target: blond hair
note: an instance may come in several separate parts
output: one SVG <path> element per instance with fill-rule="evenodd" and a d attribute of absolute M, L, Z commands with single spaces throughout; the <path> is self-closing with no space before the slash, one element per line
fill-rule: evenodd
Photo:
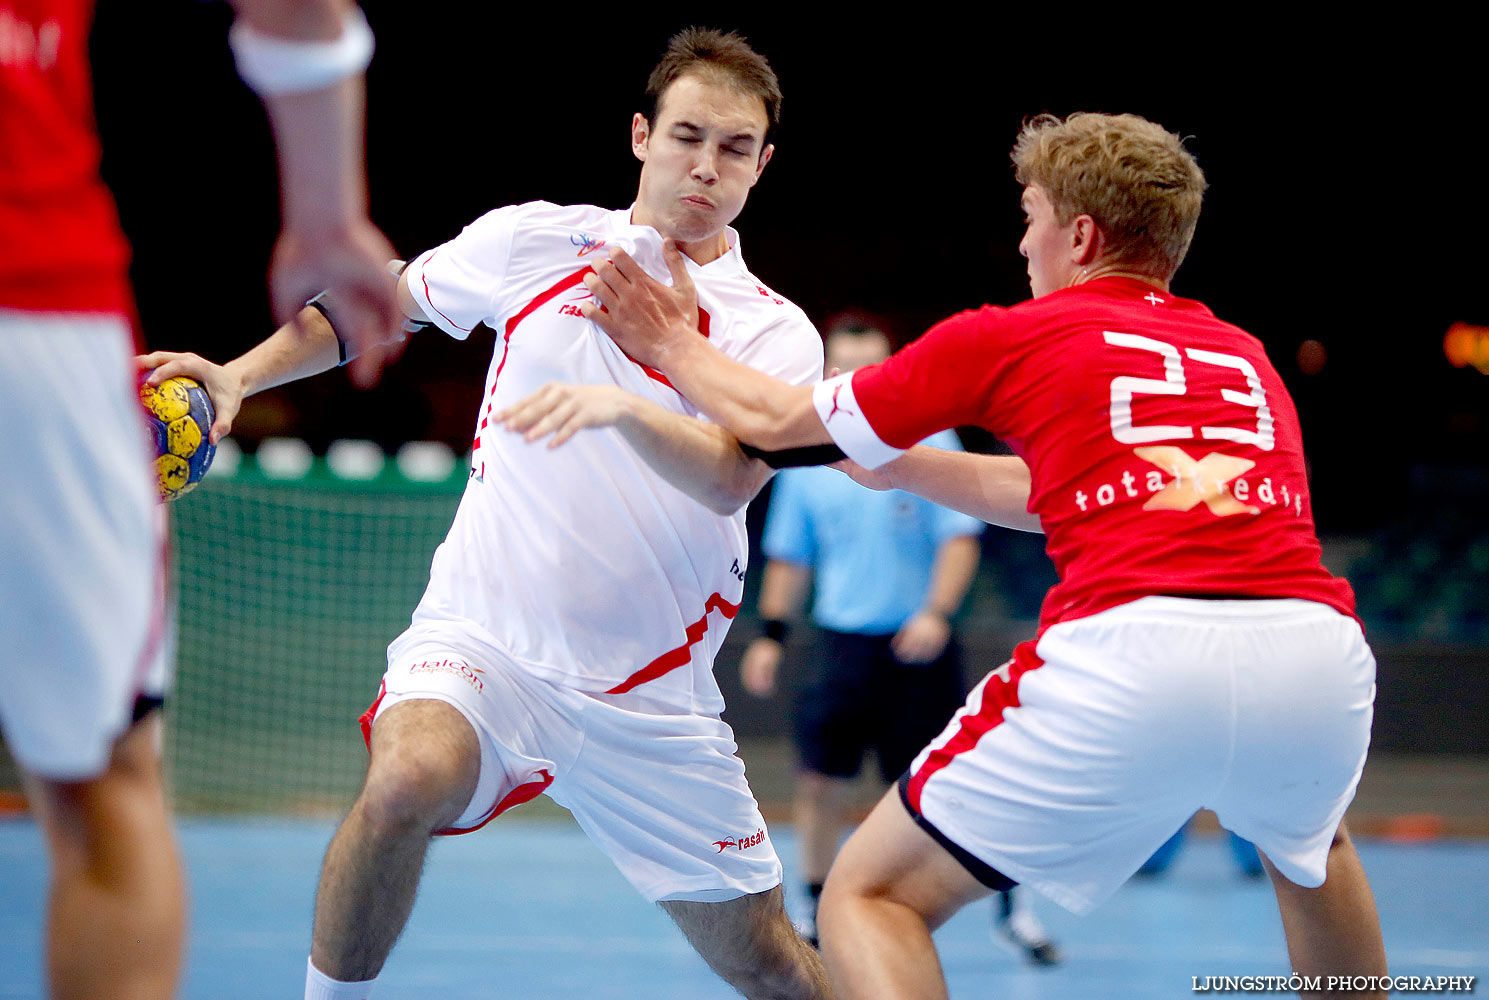
<path fill-rule="evenodd" d="M 1179 268 L 1193 237 L 1206 184 L 1205 177 L 1180 137 L 1139 116 L 1076 113 L 1063 120 L 1049 113 L 1027 119 L 1010 154 L 1019 184 L 1038 186 L 1053 206 L 1058 224 L 1065 225 L 1080 214 L 1090 215 L 1110 243 L 1106 261 L 1155 272 L 1166 280 Z"/>

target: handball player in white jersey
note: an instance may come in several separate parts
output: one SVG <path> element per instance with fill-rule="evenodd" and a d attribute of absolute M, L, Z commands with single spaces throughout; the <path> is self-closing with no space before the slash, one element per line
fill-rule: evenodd
<path fill-rule="evenodd" d="M 754 447 L 779 450 L 835 446 L 863 467 L 853 474 L 879 488 L 899 487 L 994 522 L 1043 532 L 1061 579 L 1045 599 L 1039 636 L 990 673 L 845 846 L 826 884 L 818 926 L 835 988 L 846 997 L 939 998 L 947 995 L 930 932 L 968 901 L 1018 881 L 1081 913 L 1102 902 L 1201 806 L 1262 851 L 1278 897 L 1294 971 L 1305 976 L 1385 976 L 1385 954 L 1370 888 L 1341 820 L 1364 767 L 1373 704 L 1375 664 L 1355 615 L 1351 588 L 1321 567 L 1296 409 L 1257 339 L 1168 289 L 1197 223 L 1205 178 L 1176 135 L 1135 116 L 1080 115 L 1030 120 L 1013 151 L 1028 229 L 1021 243 L 1035 298 L 1007 309 L 987 307 L 948 318 L 888 361 L 799 389 L 733 363 L 697 336 L 686 275 L 671 250 L 672 287 L 656 282 L 622 254 L 596 268 L 594 317 L 629 353 L 657 367 L 711 416 Z M 961 424 L 980 424 L 1011 445 L 1019 459 L 912 449 L 926 434 Z M 536 438 L 567 422 L 539 398 L 519 404 L 509 420 Z"/>
<path fill-rule="evenodd" d="M 328 849 L 317 900 L 307 997 L 366 997 L 409 914 L 430 836 L 474 831 L 507 809 L 545 792 L 566 807 L 644 898 L 661 903 L 712 968 L 747 997 L 827 997 L 821 958 L 795 933 L 782 906 L 780 866 L 726 724 L 711 664 L 742 598 L 747 546 L 743 508 L 772 474 L 656 372 L 628 357 L 584 315 L 591 266 L 617 247 L 664 279 L 663 238 L 677 241 L 698 296 L 694 327 L 732 359 L 792 384 L 806 386 L 821 377 L 821 338 L 800 309 L 757 281 L 745 267 L 732 222 L 770 159 L 781 93 L 770 65 L 736 36 L 692 28 L 674 38 L 647 85 L 653 106 L 632 120 L 632 148 L 642 165 L 636 204 L 619 210 L 536 202 L 494 210 L 408 264 L 397 284 L 409 320 L 463 339 L 480 322 L 499 333 L 476 429 L 469 484 L 409 629 L 391 644 L 382 688 L 363 722 L 372 755 L 364 788 Z M 226 427 L 244 394 L 330 367 L 339 360 L 335 300 L 305 309 L 301 329 L 287 327 L 225 368 L 177 355 L 155 377 L 187 370 L 205 379 Z M 528 442 L 493 419 L 504 408 L 557 380 L 587 384 L 554 402 L 615 424 L 559 450 Z"/>
<path fill-rule="evenodd" d="M 130 252 L 110 193 L 100 177 L 88 50 L 93 0 L 0 0 L 0 467 L 5 468 L 4 516 L 0 523 L 0 722 L 51 859 L 46 936 L 47 995 L 57 998 L 173 997 L 185 933 L 184 885 L 159 767 L 160 712 L 168 686 L 174 631 L 167 604 L 165 511 L 159 506 L 150 443 L 137 388 L 138 333 L 128 271 Z M 283 227 L 272 273 L 276 304 L 303 287 L 335 286 L 348 305 L 348 332 L 385 325 L 395 307 L 382 270 L 390 245 L 367 219 L 362 157 L 363 71 L 372 53 L 372 33 L 350 0 L 234 0 L 239 16 L 230 36 L 243 78 L 263 96 L 276 137 L 284 204 Z"/>

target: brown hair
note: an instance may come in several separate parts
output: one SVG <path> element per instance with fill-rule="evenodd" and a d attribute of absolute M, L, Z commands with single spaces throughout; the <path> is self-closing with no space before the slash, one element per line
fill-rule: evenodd
<path fill-rule="evenodd" d="M 782 96 L 778 78 L 767 60 L 750 46 L 744 38 L 736 33 L 691 26 L 673 36 L 662 58 L 650 73 L 645 92 L 647 100 L 646 121 L 655 125 L 659 113 L 662 96 L 671 84 L 686 73 L 700 71 L 712 79 L 726 81 L 748 94 L 762 98 L 767 116 L 766 143 L 779 124 Z"/>
<path fill-rule="evenodd" d="M 1157 272 L 1164 278 L 1171 277 L 1185 257 L 1195 230 L 1206 185 L 1205 176 L 1179 136 L 1139 116 L 1076 113 L 1063 120 L 1047 113 L 1025 121 L 1011 154 L 1019 184 L 1039 186 L 1055 210 L 1057 222 L 1064 225 L 1080 214 L 1090 215 L 1111 244 L 1110 261 Z"/>

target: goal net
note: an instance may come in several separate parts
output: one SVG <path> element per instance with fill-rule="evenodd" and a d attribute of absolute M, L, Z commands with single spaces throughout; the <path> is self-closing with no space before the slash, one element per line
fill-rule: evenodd
<path fill-rule="evenodd" d="M 294 479 L 272 478 L 248 459 L 231 475 L 211 476 L 190 495 L 173 504 L 176 577 L 179 600 L 177 675 L 167 706 L 167 764 L 178 810 L 316 812 L 344 808 L 355 796 L 367 763 L 357 719 L 377 694 L 388 642 L 405 628 L 426 583 L 432 555 L 449 526 L 464 485 L 463 467 L 438 482 L 413 482 L 389 467 L 362 481 L 337 478 L 320 458 Z"/>

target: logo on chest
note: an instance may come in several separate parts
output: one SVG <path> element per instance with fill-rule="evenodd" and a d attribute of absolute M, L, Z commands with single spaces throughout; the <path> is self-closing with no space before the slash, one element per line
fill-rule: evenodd
<path fill-rule="evenodd" d="M 582 284 L 568 300 L 559 303 L 557 309 L 559 315 L 582 319 L 586 318 L 580 304 L 592 299 L 592 295 Z"/>
<path fill-rule="evenodd" d="M 576 256 L 583 257 L 605 246 L 607 241 L 598 239 L 587 234 L 579 233 L 570 236 L 570 243 L 578 248 Z"/>

